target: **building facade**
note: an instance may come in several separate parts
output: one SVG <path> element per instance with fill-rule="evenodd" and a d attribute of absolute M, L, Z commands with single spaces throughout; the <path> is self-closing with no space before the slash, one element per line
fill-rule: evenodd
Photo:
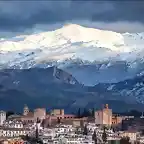
<path fill-rule="evenodd" d="M 101 110 L 95 112 L 95 123 L 99 125 L 112 125 L 112 109 L 109 109 L 108 104 L 106 104 L 104 108 Z"/>
<path fill-rule="evenodd" d="M 38 108 L 34 110 L 34 116 L 35 122 L 38 118 L 40 120 L 44 120 L 46 117 L 46 109 L 44 108 Z"/>

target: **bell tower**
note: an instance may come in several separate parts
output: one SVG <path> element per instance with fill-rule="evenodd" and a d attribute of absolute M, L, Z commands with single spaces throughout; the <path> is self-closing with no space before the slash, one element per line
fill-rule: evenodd
<path fill-rule="evenodd" d="M 23 114 L 24 116 L 28 115 L 29 111 L 29 109 L 27 105 L 26 104 L 24 105 Z"/>

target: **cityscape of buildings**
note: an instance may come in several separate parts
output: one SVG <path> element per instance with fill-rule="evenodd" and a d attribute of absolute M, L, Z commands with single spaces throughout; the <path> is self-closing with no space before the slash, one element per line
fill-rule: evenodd
<path fill-rule="evenodd" d="M 45 108 L 38 108 L 33 111 L 34 112 L 30 111 L 27 105 L 24 106 L 23 113 L 22 115 L 18 115 L 14 114 L 9 116 L 8 117 L 5 111 L 0 111 L 0 144 L 27 144 L 36 143 L 36 141 L 32 143 L 32 140 L 39 140 L 39 143 L 48 144 L 92 144 L 121 143 L 125 144 L 130 143 L 135 144 L 144 143 L 144 120 L 143 113 L 141 117 L 125 116 L 114 114 L 109 107 L 107 103 L 102 109 L 95 111 L 92 116 L 82 117 L 77 116 L 79 115 L 69 114 L 65 114 L 64 109 L 54 109 L 48 113 Z"/>

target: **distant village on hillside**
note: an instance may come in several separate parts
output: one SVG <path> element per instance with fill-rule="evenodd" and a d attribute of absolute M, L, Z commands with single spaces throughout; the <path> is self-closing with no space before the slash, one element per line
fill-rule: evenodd
<path fill-rule="evenodd" d="M 64 109 L 54 109 L 47 113 L 45 108 L 36 108 L 33 112 L 29 110 L 29 108 L 26 104 L 23 109 L 23 114 L 20 115 L 16 114 L 11 114 L 7 115 L 7 112 L 0 110 L 0 144 L 34 144 L 38 143 L 43 144 L 110 144 L 114 143 L 121 144 L 137 144 L 144 143 L 144 118 L 143 114 L 139 117 L 122 115 L 114 114 L 111 108 L 110 110 L 108 103 L 98 110 L 94 110 L 88 111 L 84 110 L 82 114 L 80 108 L 76 114 L 65 114 Z"/>

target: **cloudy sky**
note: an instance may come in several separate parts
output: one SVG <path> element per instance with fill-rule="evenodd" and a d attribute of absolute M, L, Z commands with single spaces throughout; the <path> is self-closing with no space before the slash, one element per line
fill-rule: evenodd
<path fill-rule="evenodd" d="M 44 1 L 40 0 L 33 1 L 27 0 L 19 0 L 15 1 L 11 0 L 9 1 L 0 1 L 0 28 L 1 34 L 7 32 L 27 32 L 34 31 L 40 29 L 51 29 L 59 27 L 66 23 L 76 23 L 90 27 L 94 27 L 104 29 L 112 30 L 122 32 L 137 32 L 144 31 L 144 1 L 140 0 L 123 0 L 103 1 L 92 0 L 94 1 L 86 0 L 80 0 L 82 1 L 74 0 L 64 0 L 66 1 L 58 0 L 49 1 L 51 0 Z"/>

